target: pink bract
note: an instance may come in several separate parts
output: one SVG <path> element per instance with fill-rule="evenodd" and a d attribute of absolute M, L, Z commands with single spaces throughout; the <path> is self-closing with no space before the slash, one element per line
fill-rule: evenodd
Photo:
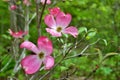
<path fill-rule="evenodd" d="M 51 0 L 47 0 L 46 4 L 51 4 Z M 44 4 L 45 2 L 45 0 L 41 0 L 41 3 Z"/>
<path fill-rule="evenodd" d="M 40 69 L 42 62 L 45 66 L 44 67 L 45 70 L 47 70 L 51 69 L 54 65 L 54 59 L 51 55 L 53 50 L 52 42 L 46 37 L 42 36 L 40 37 L 39 37 L 37 42 L 37 46 L 31 42 L 29 41 L 27 41 L 23 42 L 20 46 L 20 48 L 25 48 L 29 50 L 30 50 L 35 53 L 35 54 L 27 56 L 26 57 L 22 59 L 21 64 L 25 72 L 25 73 L 30 74 L 32 74 L 36 72 Z"/>
<path fill-rule="evenodd" d="M 58 37 L 62 36 L 62 32 L 64 34 L 70 34 L 76 38 L 78 34 L 78 31 L 76 27 L 72 26 L 68 27 L 69 23 L 70 24 L 72 17 L 70 14 L 66 14 L 62 12 L 59 12 L 55 18 L 53 14 L 53 13 L 46 15 L 44 20 L 45 24 L 49 27 L 45 29 L 47 30 L 46 31 L 52 35 L 53 36 Z"/>
<path fill-rule="evenodd" d="M 14 32 L 10 29 L 9 28 L 9 32 L 12 37 L 17 38 L 21 38 L 28 33 L 27 31 L 23 32 L 24 31 Z"/>
<path fill-rule="evenodd" d="M 60 12 L 60 8 L 58 7 L 54 7 L 56 8 L 49 8 L 49 10 L 50 14 L 56 17 Z"/>

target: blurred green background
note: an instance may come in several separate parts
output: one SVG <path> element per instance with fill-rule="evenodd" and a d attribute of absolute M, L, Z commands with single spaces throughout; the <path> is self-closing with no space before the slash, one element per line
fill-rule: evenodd
<path fill-rule="evenodd" d="M 90 56 L 85 56 L 73 58 L 66 60 L 63 61 L 59 66 L 55 68 L 51 76 L 50 74 L 49 79 L 54 80 L 58 79 L 59 80 L 67 76 L 71 80 L 81 80 L 85 77 L 89 77 L 90 74 L 99 63 L 101 57 L 108 56 L 106 55 L 111 54 L 107 58 L 103 63 L 104 64 L 100 65 L 96 72 L 90 76 L 90 79 L 95 80 L 120 80 L 120 0 L 66 0 L 62 1 L 58 0 L 58 2 L 54 4 L 54 2 L 52 5 L 47 5 L 43 18 L 47 13 L 48 15 L 48 12 L 47 8 L 56 7 L 60 7 L 62 11 L 66 13 L 70 13 L 72 16 L 72 21 L 70 25 L 76 26 L 79 30 L 79 34 L 77 39 L 78 41 L 84 36 L 86 32 L 92 31 L 87 36 L 81 43 L 79 47 L 78 47 L 72 51 L 70 55 L 72 55 L 80 53 L 85 47 L 86 46 L 94 42 L 99 39 L 101 40 L 88 48 L 85 52 L 86 54 L 90 54 Z M 10 14 L 9 5 L 6 1 L 0 0 L 0 80 L 3 80 L 9 77 L 12 73 L 15 63 L 14 59 L 11 60 L 11 53 L 9 53 L 9 50 L 12 43 L 13 38 L 9 35 L 8 30 L 10 27 Z M 57 55 L 61 54 L 62 47 L 61 46 L 54 37 L 51 38 L 49 34 L 45 32 L 46 25 L 44 24 L 44 20 L 42 20 L 42 35 L 48 36 L 53 42 L 54 47 L 54 51 L 53 55 Z M 31 22 L 30 27 L 30 36 L 29 40 L 35 43 L 36 43 L 37 37 L 38 36 L 36 26 L 36 19 L 35 19 Z M 26 79 L 32 75 L 26 77 L 22 69 L 17 73 L 16 77 L 20 80 L 28 80 Z M 69 37 L 67 41 L 66 38 L 63 38 L 63 42 L 65 40 L 67 43 L 72 44 L 77 40 L 72 37 L 72 36 L 68 35 Z M 31 16 L 35 11 L 35 5 L 33 0 L 31 7 L 30 5 Z M 40 75 L 43 75 L 46 71 L 42 70 L 44 71 L 39 71 Z M 9 62 L 9 66 L 5 67 L 8 62 Z M 69 77 L 68 74 L 72 74 Z M 57 61 L 59 58 L 55 60 Z M 44 80 L 48 80 L 47 78 Z"/>

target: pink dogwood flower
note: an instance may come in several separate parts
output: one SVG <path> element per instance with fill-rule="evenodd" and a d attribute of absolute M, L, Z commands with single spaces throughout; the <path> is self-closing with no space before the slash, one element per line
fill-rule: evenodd
<path fill-rule="evenodd" d="M 10 29 L 9 28 L 9 32 L 12 37 L 17 38 L 21 38 L 28 33 L 27 31 L 23 32 L 24 31 L 14 32 Z"/>
<path fill-rule="evenodd" d="M 56 17 L 60 12 L 61 12 L 59 7 L 54 7 L 56 8 L 49 8 L 49 10 L 50 14 Z"/>
<path fill-rule="evenodd" d="M 46 4 L 51 4 L 51 0 L 47 0 Z M 44 4 L 45 2 L 45 0 L 41 0 L 41 3 Z"/>
<path fill-rule="evenodd" d="M 53 36 L 58 37 L 62 36 L 62 33 L 66 34 L 70 34 L 76 38 L 78 34 L 78 31 L 76 27 L 72 26 L 68 27 L 69 23 L 70 24 L 72 17 L 70 14 L 66 14 L 62 12 L 58 12 L 60 13 L 56 15 L 58 16 L 55 17 L 51 14 L 46 15 L 44 20 L 45 24 L 50 28 L 46 28 L 46 31 L 52 35 Z"/>
<path fill-rule="evenodd" d="M 25 71 L 25 73 L 30 74 L 32 74 L 38 71 L 42 64 L 42 62 L 45 66 L 44 69 L 47 70 L 51 69 L 54 65 L 54 59 L 51 55 L 53 50 L 52 42 L 46 37 L 43 36 L 39 37 L 37 42 L 37 46 L 32 43 L 33 42 L 27 41 L 23 42 L 20 46 L 20 48 L 25 48 L 35 53 L 35 54 L 30 55 L 25 57 L 25 58 L 22 59 L 21 64 L 23 68 Z"/>

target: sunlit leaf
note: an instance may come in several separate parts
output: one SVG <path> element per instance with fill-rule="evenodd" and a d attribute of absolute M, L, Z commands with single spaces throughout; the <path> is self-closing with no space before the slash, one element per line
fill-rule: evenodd
<path fill-rule="evenodd" d="M 28 34 L 23 38 L 26 40 L 28 40 L 30 37 L 30 35 Z"/>
<path fill-rule="evenodd" d="M 86 37 L 87 40 L 93 38 L 96 34 L 97 33 L 96 29 L 90 29 L 88 32 L 88 33 Z"/>
<path fill-rule="evenodd" d="M 64 66 L 60 66 L 61 72 L 67 70 L 68 68 Z"/>
<path fill-rule="evenodd" d="M 103 56 L 101 50 L 97 48 L 96 49 L 98 53 L 99 58 L 99 62 L 100 64 L 103 59 Z"/>
<path fill-rule="evenodd" d="M 106 47 L 108 44 L 106 39 L 105 39 L 101 39 L 104 41 Z"/>
<path fill-rule="evenodd" d="M 80 27 L 79 29 L 79 33 L 81 33 L 85 31 L 86 32 L 87 32 L 87 28 L 85 27 Z"/>

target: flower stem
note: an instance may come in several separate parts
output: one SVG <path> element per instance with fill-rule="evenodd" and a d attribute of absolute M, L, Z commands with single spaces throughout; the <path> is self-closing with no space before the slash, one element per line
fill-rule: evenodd
<path fill-rule="evenodd" d="M 38 32 L 38 36 L 41 36 L 41 24 L 42 18 L 46 5 L 47 0 L 45 0 L 45 2 L 42 9 L 40 15 L 39 13 L 39 9 L 40 5 L 36 2 L 36 8 L 37 20 L 37 26 Z"/>
<path fill-rule="evenodd" d="M 26 10 L 24 11 L 26 11 L 25 20 L 25 29 L 24 30 L 28 32 L 29 35 L 29 6 L 26 6 Z"/>
<path fill-rule="evenodd" d="M 100 39 L 99 39 L 93 43 L 90 44 L 85 47 L 79 54 L 65 58 L 66 59 L 68 59 L 78 57 L 82 56 L 85 51 L 91 46 L 97 43 Z"/>
<path fill-rule="evenodd" d="M 55 65 L 53 68 L 41 77 L 40 78 L 39 80 L 41 80 L 51 72 L 52 72 L 52 70 L 64 60 L 65 56 L 63 56 Z"/>

